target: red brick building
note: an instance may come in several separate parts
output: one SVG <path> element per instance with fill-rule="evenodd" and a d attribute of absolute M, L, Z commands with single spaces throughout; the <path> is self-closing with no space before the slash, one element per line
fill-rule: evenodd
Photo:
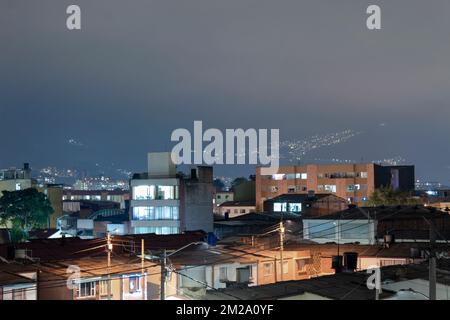
<path fill-rule="evenodd" d="M 361 205 L 366 201 L 374 190 L 382 186 L 390 186 L 395 190 L 414 191 L 414 166 L 383 166 L 371 163 L 365 164 L 311 164 L 295 166 L 284 166 L 280 167 L 277 174 L 271 175 L 261 175 L 261 168 L 256 168 L 256 207 L 257 211 L 263 210 L 263 204 L 265 200 L 273 198 L 280 195 L 289 193 L 298 194 L 304 194 L 312 191 L 316 193 L 330 193 L 345 199 L 350 203 Z"/>

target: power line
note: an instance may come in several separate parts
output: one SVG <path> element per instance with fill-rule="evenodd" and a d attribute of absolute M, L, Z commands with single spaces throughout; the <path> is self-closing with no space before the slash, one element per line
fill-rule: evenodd
<path fill-rule="evenodd" d="M 187 278 L 193 281 L 201 284 L 208 288 L 213 289 L 211 290 L 217 291 L 224 294 L 225 295 L 229 296 L 238 300 L 242 300 L 241 298 L 236 296 L 222 291 L 209 285 L 206 283 L 198 280 L 186 275 L 174 270 L 171 271 L 179 275 Z"/>

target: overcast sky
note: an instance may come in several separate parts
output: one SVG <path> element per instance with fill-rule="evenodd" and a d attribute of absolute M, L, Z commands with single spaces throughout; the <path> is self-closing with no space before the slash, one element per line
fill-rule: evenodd
<path fill-rule="evenodd" d="M 0 167 L 17 166 L 26 160 L 37 166 L 92 166 L 96 163 L 112 163 L 131 170 L 145 170 L 147 151 L 171 150 L 170 133 L 177 128 L 192 128 L 194 120 L 202 120 L 205 127 L 230 128 L 280 128 L 281 140 L 302 138 L 350 129 L 363 133 L 343 143 L 324 149 L 311 157 L 353 159 L 381 159 L 399 156 L 416 165 L 417 177 L 450 183 L 450 2 L 446 0 L 407 0 L 385 1 L 335 0 L 100 0 L 90 1 L 42 0 L 38 1 L 2 0 L 0 4 L 0 136 L 2 140 Z M 78 4 L 82 11 L 82 31 L 66 30 L 66 9 L 69 4 Z M 379 4 L 382 10 L 382 30 L 371 31 L 366 28 L 366 9 L 369 4 Z M 233 174 L 233 166 L 219 169 L 218 173 Z"/>

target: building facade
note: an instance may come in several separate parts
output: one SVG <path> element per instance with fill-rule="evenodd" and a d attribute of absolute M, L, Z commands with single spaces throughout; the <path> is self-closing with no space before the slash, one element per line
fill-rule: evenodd
<path fill-rule="evenodd" d="M 134 175 L 130 182 L 132 196 L 130 206 L 131 232 L 138 234 L 145 233 L 168 234 L 174 234 L 186 231 L 201 230 L 208 232 L 213 231 L 213 205 L 211 200 L 213 192 L 213 183 L 212 167 L 206 167 L 200 166 L 192 169 L 189 176 L 177 174 L 175 164 L 171 161 L 171 153 L 148 153 L 148 172 Z"/>
<path fill-rule="evenodd" d="M 224 217 L 231 218 L 255 212 L 255 202 L 253 201 L 229 201 L 222 203 L 218 208 L 218 214 Z"/>
<path fill-rule="evenodd" d="M 384 166 L 371 163 L 364 164 L 312 164 L 296 166 L 284 166 L 280 167 L 277 174 L 271 175 L 261 175 L 261 168 L 256 168 L 256 204 L 258 212 L 263 210 L 263 204 L 265 200 L 270 199 L 283 194 L 292 193 L 304 194 L 313 191 L 316 193 L 329 193 L 345 199 L 350 203 L 362 205 L 367 201 L 373 191 L 377 188 L 384 186 L 392 187 L 395 190 L 414 191 L 414 166 Z"/>
<path fill-rule="evenodd" d="M 78 190 L 64 189 L 62 199 L 65 200 L 83 200 L 106 201 L 110 201 L 115 202 L 120 204 L 120 209 L 125 209 L 126 205 L 126 201 L 130 200 L 130 195 L 129 191 L 123 190 Z"/>

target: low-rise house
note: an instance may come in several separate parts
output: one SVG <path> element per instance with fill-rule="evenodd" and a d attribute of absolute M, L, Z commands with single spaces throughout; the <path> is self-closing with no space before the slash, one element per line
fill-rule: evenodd
<path fill-rule="evenodd" d="M 234 195 L 233 191 L 215 191 L 213 194 L 213 210 L 214 214 L 218 214 L 219 212 L 219 207 L 222 203 L 235 200 L 234 199 Z"/>
<path fill-rule="evenodd" d="M 332 274 L 344 270 L 351 260 L 352 262 L 352 270 L 365 270 L 374 266 L 381 267 L 395 265 L 417 264 L 425 261 L 429 256 L 429 243 L 396 243 L 389 246 L 381 245 L 335 244 L 299 243 L 285 244 L 282 254 L 279 247 L 275 241 L 271 244 L 251 246 L 249 245 L 227 246 L 227 248 L 254 258 L 257 264 L 257 281 L 258 285 L 268 284 L 280 281 L 298 280 Z M 445 244 L 436 244 L 435 248 L 437 256 L 445 258 L 450 257 L 450 248 Z M 334 262 L 337 256 L 341 257 L 341 267 L 337 268 Z"/>
<path fill-rule="evenodd" d="M 252 243 L 252 237 L 255 241 L 255 236 L 265 233 L 269 229 L 279 226 L 280 221 L 285 221 L 289 226 L 292 231 L 301 231 L 301 225 L 299 217 L 295 215 L 274 213 L 270 214 L 266 213 L 249 213 L 230 218 L 226 218 L 216 219 L 214 222 L 214 234 L 220 239 L 224 240 L 231 237 L 240 238 L 243 242 Z"/>
<path fill-rule="evenodd" d="M 434 208 L 419 206 L 368 207 L 362 208 L 354 206 L 346 210 L 331 215 L 308 219 L 303 219 L 303 238 L 320 243 L 334 242 L 338 243 L 350 243 L 373 244 L 381 242 L 412 242 L 423 241 L 428 242 L 430 233 L 430 223 L 434 224 L 436 228 L 436 241 L 439 242 L 445 241 L 450 238 L 450 215 L 444 213 Z"/>
<path fill-rule="evenodd" d="M 206 289 L 211 288 L 217 289 L 233 286 L 252 286 L 258 284 L 256 256 L 247 255 L 235 250 L 231 250 L 224 247 L 209 247 L 204 245 L 200 245 L 194 250 L 184 250 L 176 253 L 169 258 L 172 264 L 173 273 L 177 278 L 177 295 L 197 298 L 203 295 Z"/>
<path fill-rule="evenodd" d="M 117 300 L 126 300 L 159 299 L 161 278 L 160 261 L 159 256 L 163 249 L 171 252 L 192 243 L 201 242 L 205 239 L 205 232 L 190 232 L 185 234 L 169 235 L 144 234 L 140 235 L 112 236 L 110 248 L 106 239 L 83 240 L 79 238 L 40 239 L 14 245 L 6 244 L 0 245 L 0 277 L 0 287 L 11 293 L 13 289 L 20 289 L 25 283 L 28 287 L 34 285 L 36 298 L 40 300 L 56 299 L 71 300 L 102 300 L 106 299 Z M 168 279 L 166 292 L 167 296 L 176 295 L 177 291 L 177 276 Z M 36 274 L 32 281 L 22 281 L 24 271 Z M 109 260 L 107 250 L 111 250 L 111 256 Z M 144 253 L 144 261 L 141 254 L 142 249 Z M 140 247 L 143 240 L 144 248 Z"/>
<path fill-rule="evenodd" d="M 208 300 L 323 300 L 415 300 L 428 300 L 428 272 L 427 265 L 414 265 L 399 265 L 380 268 L 381 292 L 368 285 L 370 273 L 364 271 L 341 273 L 304 280 L 285 281 L 271 284 L 244 288 L 229 288 L 217 290 L 208 290 L 203 299 Z M 450 288 L 450 281 L 446 270 L 437 273 L 437 300 L 448 300 L 447 292 Z"/>
<path fill-rule="evenodd" d="M 37 300 L 37 283 L 36 285 L 37 272 L 33 270 L 29 270 L 25 267 L 26 268 L 21 267 L 19 271 L 15 272 L 15 268 L 7 263 L 4 259 L 0 259 L 0 300 Z"/>
<path fill-rule="evenodd" d="M 128 234 L 130 231 L 129 215 L 124 209 L 111 208 L 109 209 L 103 209 L 93 212 L 88 215 L 81 215 L 79 212 L 65 215 L 58 219 L 57 225 L 60 232 L 58 235 L 53 236 L 53 238 L 60 237 L 62 234 L 73 237 L 77 236 L 84 239 L 90 239 L 102 237 L 105 237 L 108 232 L 115 235 L 121 235 Z"/>
<path fill-rule="evenodd" d="M 256 209 L 254 201 L 228 201 L 219 205 L 217 212 L 220 216 L 232 218 L 236 217 L 250 213 L 254 213 Z"/>
<path fill-rule="evenodd" d="M 62 200 L 67 201 L 78 201 L 82 200 L 95 201 L 109 201 L 114 202 L 119 204 L 120 209 L 126 209 L 126 202 L 130 200 L 130 192 L 125 190 L 80 190 L 64 189 L 63 191 Z"/>
<path fill-rule="evenodd" d="M 147 274 L 151 271 L 155 270 L 155 263 L 145 262 L 143 270 L 140 259 L 135 256 L 120 255 L 116 254 L 110 260 L 109 265 L 106 254 L 97 256 L 93 256 L 54 262 L 44 262 L 39 264 L 39 279 L 38 283 L 39 299 L 46 300 L 147 300 Z"/>

